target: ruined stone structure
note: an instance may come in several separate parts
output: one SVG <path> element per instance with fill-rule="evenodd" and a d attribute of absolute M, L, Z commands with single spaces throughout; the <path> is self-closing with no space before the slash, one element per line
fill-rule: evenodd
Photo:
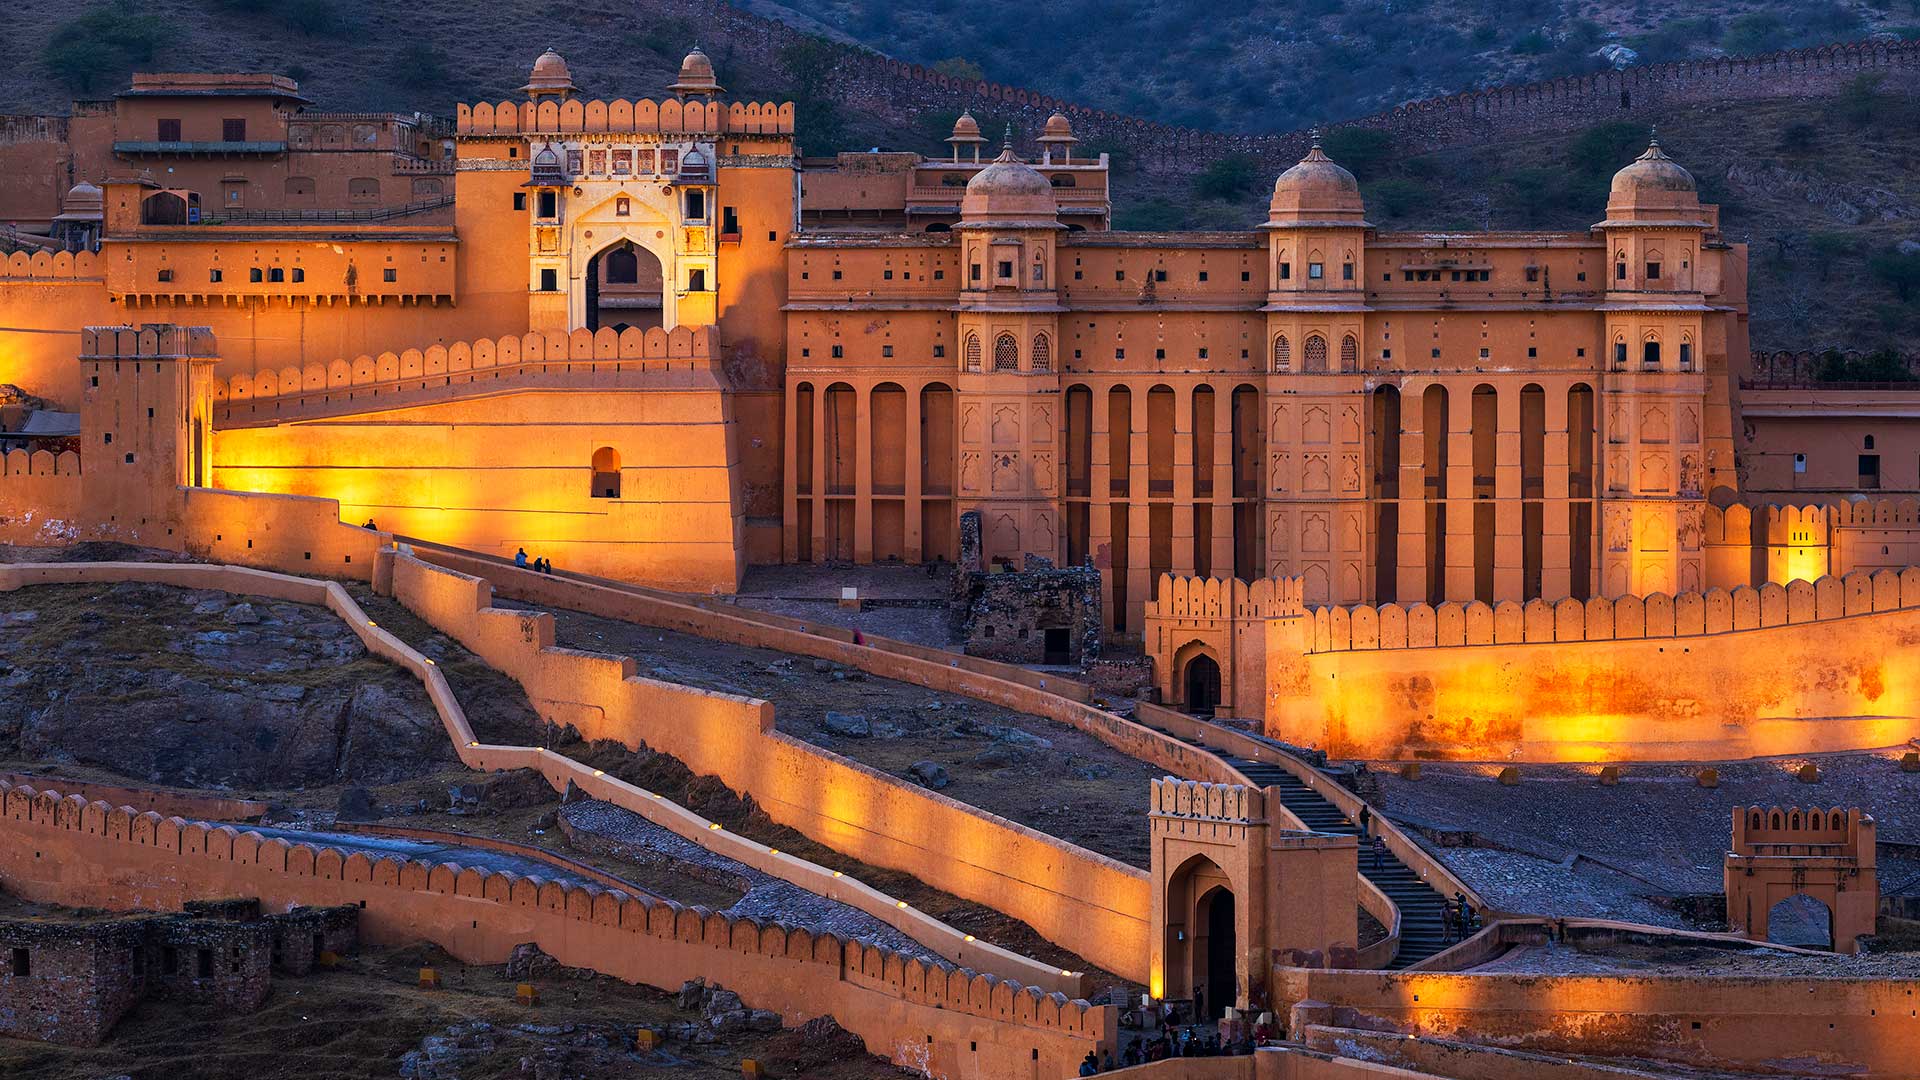
<path fill-rule="evenodd" d="M 356 944 L 358 907 L 296 908 L 288 912 L 262 915 L 258 901 L 191 901 L 180 914 L 109 916 L 59 913 L 28 918 L 0 918 L 0 950 L 8 965 L 0 971 L 0 1035 L 78 1046 L 98 1045 L 117 1021 L 140 1000 L 153 995 L 181 999 L 223 1014 L 253 1011 L 266 1000 L 273 973 L 300 975 L 314 968 L 322 953 L 344 954 Z"/>
<path fill-rule="evenodd" d="M 981 563 L 979 512 L 967 511 L 960 519 L 960 559 L 953 578 L 950 612 L 955 631 L 967 654 L 1014 664 L 1079 665 L 1099 659 L 1101 651 L 1101 577 L 1090 564 L 1057 568 L 1045 557 L 1029 553 L 1022 568 L 1016 569 L 1004 563 Z"/>
<path fill-rule="evenodd" d="M 1857 937 L 1874 933 L 1879 903 L 1874 819 L 1860 809 L 1752 807 L 1734 809 L 1731 850 L 1726 854 L 1724 872 L 1728 919 L 1734 931 L 1758 940 L 1786 940 L 1769 933 L 1774 924 L 1791 916 L 1782 910 L 1797 900 L 1810 901 L 1824 918 L 1825 940 L 1813 944 L 1849 955 L 1858 951 Z"/>

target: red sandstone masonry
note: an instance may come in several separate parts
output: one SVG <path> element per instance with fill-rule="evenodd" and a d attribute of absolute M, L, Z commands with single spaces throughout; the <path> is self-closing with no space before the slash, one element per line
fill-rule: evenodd
<path fill-rule="evenodd" d="M 39 902 L 116 908 L 177 907 L 186 900 L 256 894 L 269 909 L 287 904 L 362 904 L 362 934 L 375 941 L 433 940 L 467 963 L 499 963 L 518 942 L 531 940 L 564 964 L 596 969 L 632 981 L 667 987 L 699 975 L 736 989 L 750 1006 L 780 1011 L 790 1025 L 827 1014 L 864 1038 L 870 1049 L 900 1063 L 926 1063 L 934 1076 L 979 1077 L 1025 1074 L 1038 1059 L 1042 1075 L 1067 1075 L 1087 1050 L 1114 1047 L 1116 1011 L 962 969 L 947 970 L 877 947 L 640 897 L 592 885 L 568 886 L 538 877 L 316 847 L 240 830 L 0 782 L 0 874 L 10 891 Z"/>
<path fill-rule="evenodd" d="M 326 606 L 351 627 L 370 651 L 410 671 L 422 680 L 462 761 L 471 768 L 487 770 L 535 769 L 558 791 L 572 783 L 591 797 L 614 803 L 705 848 L 862 911 L 902 931 L 954 963 L 1053 991 L 1082 994 L 1085 976 L 1064 972 L 968 936 L 940 921 L 854 879 L 723 830 L 683 807 L 560 755 L 537 748 L 479 744 L 438 667 L 385 630 L 374 625 L 339 585 L 244 568 L 193 564 L 110 563 L 0 565 L 0 592 L 28 585 L 83 581 L 155 581 L 190 588 L 207 588 Z M 391 582 L 391 556 L 373 568 L 375 582 Z"/>

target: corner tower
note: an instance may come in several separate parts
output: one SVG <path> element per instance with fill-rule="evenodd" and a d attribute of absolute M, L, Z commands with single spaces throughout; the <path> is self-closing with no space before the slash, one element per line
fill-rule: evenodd
<path fill-rule="evenodd" d="M 1054 190 L 1046 177 L 1016 156 L 1008 144 L 994 161 L 969 180 L 962 201 L 958 233 L 964 277 L 957 307 L 958 375 L 959 511 L 981 510 L 983 557 L 1020 564 L 1027 553 L 1058 560 L 1061 548 L 1061 524 L 1057 518 L 1062 488 L 1058 465 L 1059 381 L 1056 375 L 1061 307 L 1055 273 L 1058 241 L 1063 231 Z"/>
<path fill-rule="evenodd" d="M 81 491 L 82 518 L 95 538 L 180 550 L 186 541 L 182 487 L 209 486 L 213 371 L 217 361 L 214 336 L 208 328 L 151 324 L 84 328 L 79 359 L 82 375 L 81 428 L 84 440 Z"/>
<path fill-rule="evenodd" d="M 1271 576 L 1300 576 L 1308 603 L 1354 603 L 1369 599 L 1365 567 L 1373 564 L 1366 500 L 1369 487 L 1364 453 L 1366 385 L 1361 358 L 1366 340 L 1365 243 L 1370 226 L 1354 175 L 1324 155 L 1317 138 L 1305 157 L 1276 180 L 1266 224 L 1270 287 L 1264 308 L 1268 463 L 1265 565 Z"/>

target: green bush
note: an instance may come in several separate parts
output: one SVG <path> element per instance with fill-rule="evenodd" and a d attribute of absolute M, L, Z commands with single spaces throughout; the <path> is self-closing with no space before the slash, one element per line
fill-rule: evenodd
<path fill-rule="evenodd" d="M 132 4 L 123 2 L 107 7 L 96 8 L 57 27 L 42 54 L 43 63 L 75 92 L 90 93 L 120 79 L 137 65 L 148 64 L 174 35 L 170 24 L 160 16 L 140 13 Z"/>
<path fill-rule="evenodd" d="M 1203 198 L 1228 200 L 1239 198 L 1252 192 L 1259 186 L 1261 178 L 1259 162 L 1247 153 L 1231 153 L 1214 160 L 1195 178 L 1194 187 L 1196 194 Z"/>
<path fill-rule="evenodd" d="M 1900 301 L 1904 303 L 1911 303 L 1920 292 L 1920 253 L 1904 253 L 1895 248 L 1889 248 L 1870 257 L 1868 263 L 1869 272 L 1877 279 L 1892 288 Z"/>
<path fill-rule="evenodd" d="M 1427 197 L 1427 189 L 1414 181 L 1401 178 L 1388 178 L 1371 183 L 1364 188 L 1365 199 L 1369 213 L 1391 218 L 1403 218 Z"/>
<path fill-rule="evenodd" d="M 1341 127 L 1328 132 L 1322 141 L 1324 152 L 1363 181 L 1379 177 L 1387 171 L 1392 163 L 1393 137 L 1391 133 L 1379 129 L 1355 127 Z"/>

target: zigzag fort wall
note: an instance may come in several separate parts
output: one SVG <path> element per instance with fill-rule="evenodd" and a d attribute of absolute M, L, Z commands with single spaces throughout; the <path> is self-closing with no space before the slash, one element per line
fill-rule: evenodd
<path fill-rule="evenodd" d="M 1920 67 L 1920 43 L 1872 41 L 1783 51 L 1759 56 L 1667 63 L 1470 92 L 1413 102 L 1341 125 L 1393 131 L 1406 149 L 1425 150 L 1624 118 L 1655 107 L 1829 95 L 1859 74 Z M 832 76 L 839 100 L 905 121 L 929 110 L 989 109 L 1037 132 L 1051 113 L 1064 112 L 1085 140 L 1168 171 L 1197 172 L 1224 153 L 1250 153 L 1269 166 L 1291 164 L 1309 148 L 1310 133 L 1303 130 L 1270 135 L 1222 133 L 1177 127 L 1087 107 L 1024 88 L 952 78 L 925 67 L 890 59 L 860 48 L 824 43 L 839 52 Z M 670 0 L 661 6 L 701 25 L 719 25 L 734 53 L 764 65 L 779 65 L 781 49 L 803 36 L 792 28 L 717 0 Z"/>
<path fill-rule="evenodd" d="M 361 934 L 374 942 L 434 941 L 466 963 L 501 963 L 517 943 L 531 940 L 562 963 L 657 986 L 676 986 L 694 976 L 724 982 L 753 1007 L 778 1010 L 790 1025 L 828 1014 L 894 1060 L 922 1060 L 953 1076 L 998 1076 L 1031 1069 L 1037 1059 L 1047 1075 L 1067 1075 L 1088 1050 L 1114 1043 L 1114 1011 L 962 969 L 947 969 L 880 948 L 587 885 L 573 886 L 521 875 L 296 844 L 230 826 L 185 820 L 2 782 L 0 871 L 10 891 L 37 902 L 122 909 L 177 907 L 189 900 L 256 895 L 264 906 L 360 904 Z"/>

